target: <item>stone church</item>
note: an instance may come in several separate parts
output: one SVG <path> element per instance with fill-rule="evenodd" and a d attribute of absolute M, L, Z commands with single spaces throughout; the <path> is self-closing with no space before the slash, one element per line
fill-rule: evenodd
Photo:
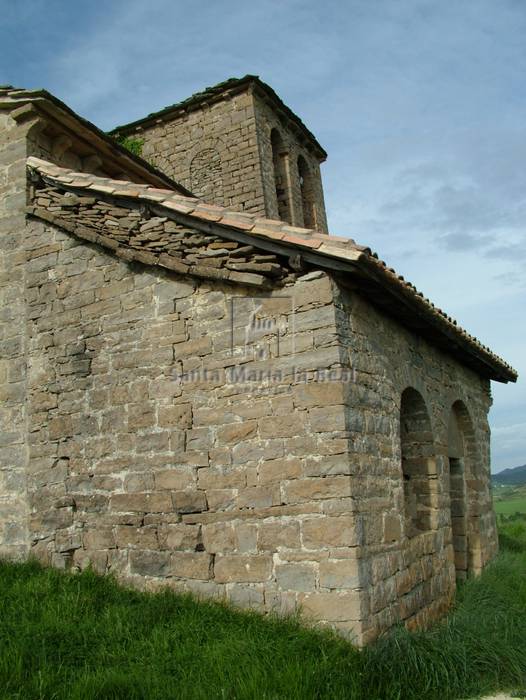
<path fill-rule="evenodd" d="M 491 404 L 490 381 L 515 382 L 517 373 L 366 247 L 328 233 L 320 169 L 327 154 L 299 118 L 256 76 L 230 80 L 106 135 L 48 92 L 0 87 L 1 395 L 0 556 L 18 559 L 30 557 L 73 572 L 89 567 L 146 590 L 168 587 L 254 609 L 285 614 L 300 609 L 306 618 L 334 627 L 360 645 L 401 622 L 412 628 L 425 625 L 448 610 L 458 581 L 478 573 L 498 550 L 491 496 L 488 413 Z"/>

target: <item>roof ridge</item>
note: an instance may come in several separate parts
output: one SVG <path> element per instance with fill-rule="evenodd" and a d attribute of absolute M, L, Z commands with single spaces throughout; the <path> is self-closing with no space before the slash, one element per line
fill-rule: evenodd
<path fill-rule="evenodd" d="M 179 102 L 174 103 L 151 113 L 143 117 L 123 125 L 118 125 L 108 132 L 110 134 L 125 133 L 141 125 L 175 111 L 186 109 L 191 106 L 200 104 L 208 99 L 215 97 L 228 90 L 246 84 L 253 83 L 266 93 L 286 115 L 290 119 L 297 124 L 320 153 L 325 160 L 327 153 L 315 136 L 308 128 L 299 116 L 289 107 L 285 103 L 274 90 L 257 75 L 247 74 L 240 78 L 232 77 L 197 92 Z"/>

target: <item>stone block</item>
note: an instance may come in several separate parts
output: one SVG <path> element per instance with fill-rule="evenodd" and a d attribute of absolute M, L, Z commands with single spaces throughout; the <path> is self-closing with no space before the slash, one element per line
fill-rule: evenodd
<path fill-rule="evenodd" d="M 158 532 L 158 538 L 161 549 L 195 551 L 200 539 L 200 526 L 180 523 L 168 523 L 160 526 Z"/>
<path fill-rule="evenodd" d="M 384 543 L 397 542 L 401 540 L 402 531 L 401 516 L 398 514 L 384 514 L 383 518 L 384 534 Z"/>
<path fill-rule="evenodd" d="M 257 430 L 257 422 L 254 420 L 234 423 L 231 423 L 218 429 L 217 433 L 217 437 L 220 444 L 236 444 L 255 435 Z"/>
<path fill-rule="evenodd" d="M 183 578 L 203 580 L 207 580 L 211 578 L 212 574 L 212 566 L 213 560 L 210 554 L 202 552 L 191 553 L 181 552 L 173 552 L 171 555 L 171 574 L 176 577 Z"/>
<path fill-rule="evenodd" d="M 359 564 L 359 559 L 344 559 L 321 561 L 319 569 L 319 583 L 321 588 L 338 589 L 354 589 L 360 587 Z"/>
<path fill-rule="evenodd" d="M 97 550 L 110 549 L 116 546 L 115 539 L 112 530 L 107 528 L 98 528 L 100 529 L 88 530 L 84 530 L 82 539 L 84 548 L 88 550 L 92 549 Z"/>
<path fill-rule="evenodd" d="M 187 429 L 192 427 L 192 415 L 191 404 L 187 403 L 185 404 L 181 404 L 166 406 L 160 406 L 158 413 L 158 424 L 162 427 L 173 427 L 181 429 Z"/>
<path fill-rule="evenodd" d="M 174 491 L 172 494 L 173 505 L 176 512 L 181 514 L 198 513 L 208 510 L 208 506 L 205 492 L 194 490 L 184 490 L 180 491 Z"/>
<path fill-rule="evenodd" d="M 310 427 L 313 432 L 327 432 L 342 431 L 347 429 L 345 410 L 343 406 L 328 406 L 321 408 L 311 408 L 308 410 Z"/>
<path fill-rule="evenodd" d="M 316 582 L 316 569 L 314 564 L 290 563 L 276 565 L 275 570 L 276 580 L 279 587 L 283 590 L 290 590 L 298 592 L 308 592 L 314 590 Z"/>
<path fill-rule="evenodd" d="M 236 468 L 212 467 L 198 470 L 198 480 L 199 488 L 204 489 L 242 488 L 246 486 L 246 467 L 241 466 Z"/>
<path fill-rule="evenodd" d="M 268 417 L 259 419 L 259 431 L 262 438 L 265 439 L 285 437 L 292 437 L 304 434 L 305 430 L 305 426 L 301 415 L 294 414 L 286 416 L 282 415 L 273 417 Z"/>
<path fill-rule="evenodd" d="M 354 517 L 345 515 L 336 517 L 322 516 L 305 518 L 301 525 L 303 546 L 308 549 L 315 549 L 333 547 L 350 547 L 359 545 L 359 532 Z"/>
<path fill-rule="evenodd" d="M 112 512 L 142 512 L 146 513 L 161 512 L 173 512 L 172 498 L 170 494 L 156 493 L 133 493 L 129 494 L 115 494 L 110 497 L 110 508 Z"/>
<path fill-rule="evenodd" d="M 237 489 L 209 489 L 206 493 L 209 510 L 212 512 L 216 511 L 231 510 L 236 506 L 238 491 Z"/>
<path fill-rule="evenodd" d="M 153 526 L 137 527 L 131 526 L 117 526 L 115 529 L 115 542 L 119 548 L 132 548 L 146 550 L 157 550 L 159 546 L 157 534 L 157 528 Z"/>
<path fill-rule="evenodd" d="M 299 549 L 300 545 L 300 526 L 298 521 L 286 519 L 288 520 L 276 520 L 270 521 L 266 520 L 260 523 L 258 527 L 258 549 L 262 551 L 278 551 L 278 548 Z"/>
<path fill-rule="evenodd" d="M 272 485 L 261 487 L 248 487 L 243 489 L 239 489 L 237 501 L 237 506 L 239 509 L 256 508 L 264 508 L 281 504 L 280 490 L 278 485 Z"/>
<path fill-rule="evenodd" d="M 171 575 L 173 571 L 171 556 L 170 552 L 165 552 L 142 550 L 131 550 L 129 555 L 130 569 L 130 573 L 134 574 L 138 574 L 142 576 L 154 576 L 165 577 Z"/>
<path fill-rule="evenodd" d="M 156 472 L 154 476 L 155 480 L 155 485 L 157 489 L 184 490 L 195 486 L 195 478 L 192 468 L 188 467 L 172 467 L 172 468 Z"/>
<path fill-rule="evenodd" d="M 328 407 L 334 409 L 335 405 L 344 403 L 344 392 L 342 382 L 326 381 L 328 382 L 303 382 L 294 386 L 294 402 L 296 406 L 303 408 Z"/>
<path fill-rule="evenodd" d="M 236 539 L 234 526 L 230 523 L 219 522 L 202 525 L 202 540 L 205 551 L 211 553 L 235 552 L 237 542 Z"/>
<path fill-rule="evenodd" d="M 235 526 L 236 548 L 239 553 L 257 553 L 257 531 L 258 527 L 257 524 L 249 522 L 237 522 Z"/>
<path fill-rule="evenodd" d="M 215 560 L 214 571 L 214 575 L 216 582 L 222 583 L 241 582 L 263 582 L 270 579 L 272 572 L 272 557 L 264 555 L 217 555 Z"/>
<path fill-rule="evenodd" d="M 302 461 L 298 458 L 291 457 L 284 459 L 280 459 L 265 461 L 260 464 L 258 470 L 258 480 L 260 485 L 265 485 L 269 483 L 289 480 L 299 478 L 302 474 Z"/>
<path fill-rule="evenodd" d="M 354 470 L 351 464 L 351 459 L 348 453 L 342 453 L 344 454 L 329 455 L 311 456 L 306 458 L 305 463 L 304 472 L 306 476 L 313 477 L 320 476 L 318 477 L 337 475 L 345 475 L 350 476 Z"/>
<path fill-rule="evenodd" d="M 264 592 L 262 588 L 237 584 L 231 584 L 227 590 L 227 599 L 234 605 L 241 608 L 255 610 L 263 611 L 265 601 L 264 596 Z"/>
<path fill-rule="evenodd" d="M 235 445 L 232 451 L 232 456 L 234 464 L 243 464 L 249 462 L 256 462 L 262 460 L 268 460 L 280 458 L 284 457 L 284 449 L 282 440 L 276 439 L 270 439 L 263 442 L 257 442 L 253 440 L 247 440 L 241 443 Z"/>
<path fill-rule="evenodd" d="M 353 591 L 341 592 L 334 591 L 332 592 L 314 592 L 299 595 L 299 600 L 302 612 L 306 617 L 321 621 L 337 623 L 347 621 L 355 621 L 363 619 L 363 608 L 361 598 L 361 593 Z"/>
<path fill-rule="evenodd" d="M 283 488 L 285 503 L 297 503 L 314 500 L 349 497 L 351 494 L 351 484 L 350 477 L 344 476 L 329 476 L 322 478 L 306 478 L 285 483 Z"/>

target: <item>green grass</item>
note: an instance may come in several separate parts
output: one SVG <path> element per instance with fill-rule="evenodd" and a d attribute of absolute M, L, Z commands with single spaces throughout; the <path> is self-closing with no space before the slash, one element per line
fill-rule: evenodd
<path fill-rule="evenodd" d="M 446 620 L 429 631 L 412 634 L 400 629 L 362 651 L 331 634 L 310 630 L 295 619 L 280 620 L 234 611 L 222 605 L 170 593 L 142 594 L 122 588 L 109 578 L 101 578 L 89 572 L 68 576 L 32 563 L 21 565 L 0 563 L 0 695 L 1 699 L 145 699 L 311 699 L 407 700 L 467 698 L 497 690 L 524 688 L 526 675 L 526 530 L 521 521 L 503 522 L 505 547 L 495 562 L 479 578 L 468 581 L 460 590 L 455 607 Z"/>
<path fill-rule="evenodd" d="M 495 501 L 494 505 L 496 513 L 499 514 L 510 515 L 516 513 L 520 513 L 526 515 L 526 498 L 522 498 L 518 499 L 506 500 L 499 501 Z"/>

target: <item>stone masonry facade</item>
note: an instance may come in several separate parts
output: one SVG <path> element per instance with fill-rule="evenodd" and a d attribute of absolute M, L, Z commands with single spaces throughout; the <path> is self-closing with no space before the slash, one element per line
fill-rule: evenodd
<path fill-rule="evenodd" d="M 449 609 L 458 581 L 478 573 L 497 552 L 497 540 L 490 488 L 488 411 L 491 404 L 490 377 L 513 382 L 515 372 L 428 304 L 429 331 L 395 317 L 405 293 L 421 312 L 427 302 L 398 277 L 395 310 L 383 305 L 387 287 L 375 296 L 379 280 L 395 286 L 393 274 L 367 250 L 351 242 L 212 206 L 160 187 L 156 176 L 138 162 L 127 164 L 135 182 L 107 177 L 119 171 L 122 156 L 110 153 L 77 173 L 30 156 L 43 155 L 43 132 L 59 138 L 48 118 L 20 107 L 16 113 L 0 112 L 1 367 L 0 555 L 14 559 L 32 558 L 72 572 L 90 567 L 146 591 L 166 587 L 267 612 L 285 614 L 299 610 L 309 619 L 335 628 L 360 645 L 369 642 L 401 620 L 409 627 L 423 627 Z M 455 353 L 443 337 L 455 332 Z"/>
<path fill-rule="evenodd" d="M 276 190 L 280 189 L 287 200 L 286 220 L 291 224 L 328 232 L 319 162 L 325 159 L 325 153 L 306 129 L 287 116 L 254 81 L 228 81 L 223 90 L 197 100 L 190 106 L 182 105 L 116 130 L 118 134 L 131 136 L 143 142 L 142 155 L 162 171 L 205 200 L 235 210 L 252 212 L 274 219 L 281 219 Z M 303 198 L 298 162 L 305 162 L 308 174 Z M 306 209 L 309 205 L 314 212 L 306 222 Z M 273 148 L 271 137 L 273 133 L 279 141 Z M 276 170 L 283 170 L 278 183 Z"/>

